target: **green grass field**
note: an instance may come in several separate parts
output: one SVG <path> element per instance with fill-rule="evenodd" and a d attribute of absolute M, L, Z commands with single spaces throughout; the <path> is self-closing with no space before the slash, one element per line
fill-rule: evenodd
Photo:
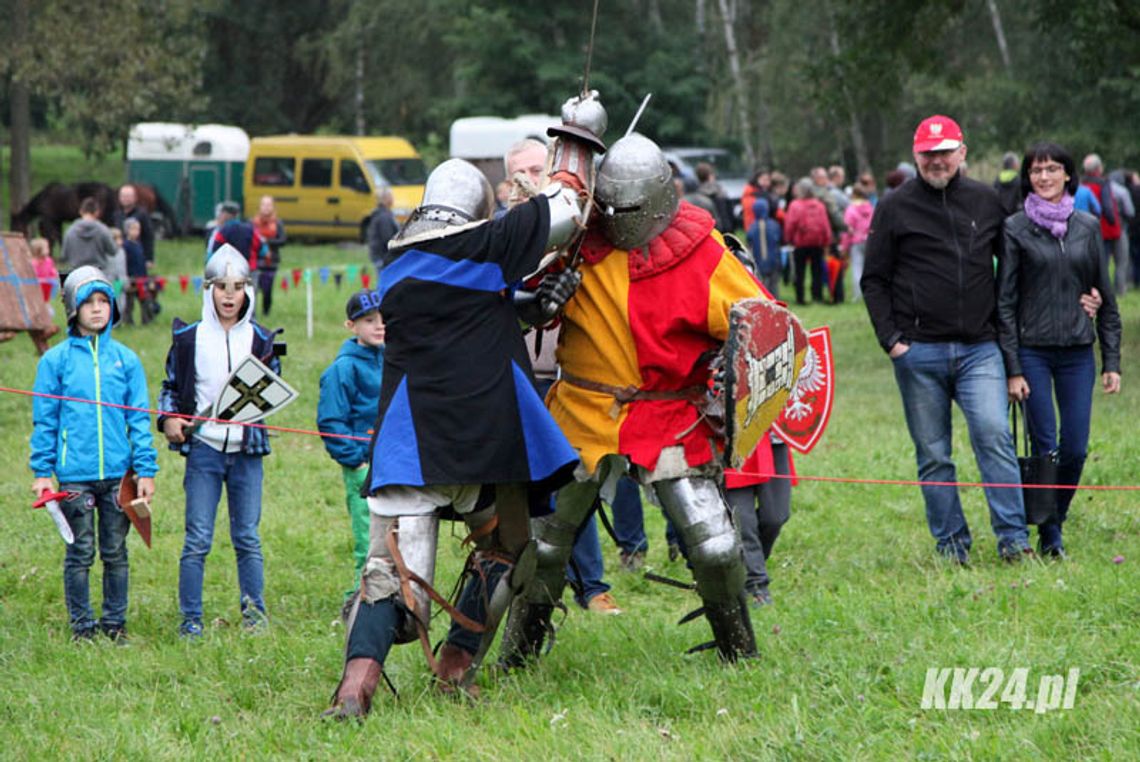
<path fill-rule="evenodd" d="M 775 605 L 753 613 L 762 659 L 744 666 L 722 667 L 710 653 L 684 657 L 684 649 L 708 638 L 703 621 L 679 627 L 674 623 L 697 603 L 694 596 L 617 570 L 617 550 L 605 541 L 609 580 L 625 615 L 606 618 L 571 609 L 549 656 L 525 674 L 481 674 L 482 700 L 471 704 L 434 695 L 418 645 L 396 648 L 387 668 L 401 696 L 378 693 L 374 713 L 362 726 L 329 724 L 317 720 L 340 673 L 343 633 L 337 614 L 351 575 L 351 546 L 339 472 L 316 437 L 279 436 L 267 461 L 262 529 L 271 630 L 258 637 L 241 632 L 232 547 L 221 519 L 206 573 L 207 637 L 197 645 L 178 641 L 177 569 L 182 537 L 182 459 L 161 448 L 152 550 L 133 537 L 129 646 L 70 643 L 61 580 L 63 545 L 46 514 L 30 511 L 30 399 L 0 392 L 0 459 L 10 464 L 0 488 L 5 519 L 0 537 L 0 759 L 112 759 L 835 759 L 1135 759 L 1140 757 L 1140 511 L 1137 492 L 1079 492 L 1066 531 L 1069 562 L 999 564 L 981 490 L 962 493 L 975 538 L 974 567 L 953 569 L 935 559 L 917 487 L 803 482 L 793 492 L 793 513 L 770 562 Z M 913 456 L 889 362 L 876 346 L 862 305 L 802 309 L 804 324 L 832 326 L 839 385 L 830 430 L 815 452 L 796 461 L 802 475 L 913 479 Z M 922 710 L 925 672 L 933 667 L 1028 668 L 1028 698 L 1034 699 L 1040 676 L 1081 670 L 1073 709 L 1039 713 L 1024 709 Z M 313 428 L 320 375 L 343 339 L 342 306 L 350 288 L 316 284 L 316 336 L 306 340 L 304 289 L 278 291 L 269 325 L 288 329 L 284 375 L 302 394 L 273 424 Z M 1097 394 L 1085 485 L 1140 484 L 1133 430 L 1140 362 L 1140 296 L 1125 298 L 1124 393 L 1113 399 Z M 180 293 L 176 276 L 202 266 L 198 242 L 159 242 L 159 269 L 171 278 L 157 325 L 116 331 L 143 358 L 153 400 L 160 383 L 171 317 L 197 318 L 201 297 Z M 0 386 L 31 389 L 37 359 L 23 336 L 0 346 Z M 366 262 L 363 249 L 288 246 L 284 267 Z M 684 564 L 667 561 L 660 513 L 649 509 L 650 568 L 684 578 Z M 442 529 L 440 587 L 448 590 L 460 566 L 459 529 Z M 955 444 L 962 480 L 978 480 L 961 417 L 956 415 Z M 98 563 L 92 575 L 93 600 L 100 600 Z"/>

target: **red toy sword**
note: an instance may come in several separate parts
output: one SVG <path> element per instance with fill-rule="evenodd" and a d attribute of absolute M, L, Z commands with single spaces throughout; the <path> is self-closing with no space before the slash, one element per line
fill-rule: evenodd
<path fill-rule="evenodd" d="M 70 545 L 74 543 L 74 534 L 59 505 L 59 500 L 73 498 L 75 493 L 68 492 L 53 492 L 49 490 L 43 490 L 39 498 L 33 505 L 34 509 L 44 508 L 55 523 L 59 532 L 66 544 Z"/>

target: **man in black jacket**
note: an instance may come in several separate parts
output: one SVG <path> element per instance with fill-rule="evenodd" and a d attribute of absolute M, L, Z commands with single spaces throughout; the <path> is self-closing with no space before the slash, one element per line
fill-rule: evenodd
<path fill-rule="evenodd" d="M 370 259 L 377 272 L 377 283 L 383 268 L 383 260 L 387 252 L 388 242 L 398 233 L 399 227 L 391 210 L 393 203 L 393 194 L 389 186 L 382 186 L 377 194 L 377 206 L 370 218 L 367 235 Z"/>
<path fill-rule="evenodd" d="M 879 343 L 891 358 L 915 449 L 920 482 L 956 482 L 951 446 L 951 402 L 956 400 L 965 417 L 983 482 L 1018 485 L 1020 475 L 1008 424 L 1006 374 L 996 337 L 994 261 L 1001 256 L 1003 212 L 995 190 L 958 173 L 967 153 L 960 127 L 947 116 L 931 116 L 919 125 L 912 144 L 919 176 L 882 200 L 876 209 L 866 247 L 866 261 L 861 287 Z M 922 486 L 928 523 L 941 555 L 965 564 L 972 541 L 956 486 Z M 1030 553 L 1021 489 L 989 487 L 985 490 L 1000 557 L 1011 561 Z"/>

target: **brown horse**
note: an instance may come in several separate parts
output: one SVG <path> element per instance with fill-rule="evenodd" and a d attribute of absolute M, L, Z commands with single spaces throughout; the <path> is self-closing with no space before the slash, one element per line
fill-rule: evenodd
<path fill-rule="evenodd" d="M 115 214 L 118 210 L 117 193 L 111 186 L 97 182 L 83 182 L 70 185 L 52 182 L 36 193 L 28 203 L 11 217 L 11 227 L 15 231 L 29 235 L 32 221 L 38 219 L 38 234 L 49 240 L 53 247 L 61 245 L 64 224 L 78 218 L 80 204 L 83 199 L 93 197 L 100 207 L 100 219 L 108 226 L 112 225 Z"/>
<path fill-rule="evenodd" d="M 62 244 L 63 225 L 79 217 L 79 206 L 84 198 L 94 197 L 100 208 L 100 221 L 109 226 L 113 226 L 120 208 L 118 202 L 118 190 L 100 182 L 83 182 L 70 185 L 54 182 L 45 186 L 21 209 L 10 217 L 12 230 L 29 235 L 32 221 L 37 219 L 39 234 L 50 241 L 54 248 Z M 135 188 L 139 206 L 153 216 L 157 212 L 163 217 L 163 225 L 155 227 L 168 235 L 173 232 L 174 211 L 152 185 L 141 183 L 131 183 Z"/>

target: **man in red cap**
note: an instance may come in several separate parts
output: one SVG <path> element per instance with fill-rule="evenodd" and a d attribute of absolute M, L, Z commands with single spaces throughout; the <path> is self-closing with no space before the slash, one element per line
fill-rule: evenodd
<path fill-rule="evenodd" d="M 996 340 L 994 259 L 1001 261 L 1003 210 L 993 188 L 959 175 L 967 151 L 960 126 L 951 118 L 937 114 L 922 121 L 915 132 L 912 149 L 919 176 L 882 200 L 875 210 L 866 247 L 866 265 L 860 284 L 879 343 L 892 361 L 915 451 L 921 482 L 956 482 L 957 476 L 951 450 L 951 402 L 956 400 L 965 417 L 983 482 L 1017 485 L 1021 479 L 1007 417 L 1006 371 Z M 971 538 L 956 486 L 922 485 L 928 523 L 939 553 L 956 563 L 968 563 Z M 1016 561 L 1030 552 L 1021 490 L 989 487 L 985 490 L 1000 557 Z"/>

